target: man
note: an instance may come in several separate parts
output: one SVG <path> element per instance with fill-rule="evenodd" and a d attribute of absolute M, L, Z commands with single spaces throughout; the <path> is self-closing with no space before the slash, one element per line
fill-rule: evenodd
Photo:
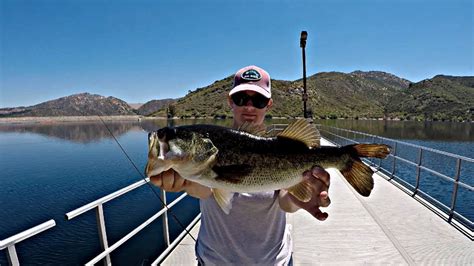
<path fill-rule="evenodd" d="M 208 265 L 237 264 L 283 265 L 292 264 L 292 242 L 288 226 L 286 226 L 286 212 L 294 212 L 301 208 L 306 210 L 319 220 L 323 221 L 328 217 L 327 213 L 321 212 L 320 207 L 327 207 L 330 202 L 328 195 L 329 181 L 329 174 L 321 168 L 316 167 L 303 173 L 304 178 L 311 181 L 313 188 L 313 197 L 308 203 L 301 202 L 284 190 L 259 193 L 235 193 L 233 200 L 233 206 L 230 214 L 225 214 L 220 208 L 212 195 L 211 189 L 197 183 L 181 178 L 178 173 L 171 169 L 151 178 L 151 182 L 165 190 L 174 192 L 185 191 L 190 195 L 200 199 L 201 217 L 201 225 L 196 247 L 196 255 L 200 264 Z M 249 66 L 239 70 L 234 77 L 233 87 L 229 93 L 227 101 L 233 112 L 233 127 L 238 128 L 245 123 L 251 123 L 257 127 L 265 128 L 264 121 L 266 112 L 272 107 L 273 103 L 271 96 L 271 82 L 269 74 L 264 70 L 256 66 Z"/>

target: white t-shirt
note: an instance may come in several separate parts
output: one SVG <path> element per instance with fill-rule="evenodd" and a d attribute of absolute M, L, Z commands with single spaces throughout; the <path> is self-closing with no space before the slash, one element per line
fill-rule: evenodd
<path fill-rule="evenodd" d="M 196 255 L 199 261 L 205 265 L 241 264 L 276 265 L 287 265 L 291 259 L 292 251 L 292 241 L 289 229 L 286 225 L 286 213 L 280 209 L 278 201 L 278 192 L 271 192 L 259 193 L 235 193 L 230 214 L 225 214 L 217 204 L 213 196 L 199 202 L 202 214 L 200 229 L 196 246 Z"/>

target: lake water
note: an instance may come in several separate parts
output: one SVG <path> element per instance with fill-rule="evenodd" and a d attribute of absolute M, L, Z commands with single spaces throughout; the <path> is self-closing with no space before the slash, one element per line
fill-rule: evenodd
<path fill-rule="evenodd" d="M 50 219 L 55 219 L 57 226 L 17 245 L 20 262 L 26 264 L 83 264 L 98 254 L 100 249 L 94 210 L 70 221 L 65 220 L 65 213 L 142 179 L 140 175 L 127 159 L 102 123 L 98 122 L 83 123 L 39 124 L 0 124 L 0 240 Z M 438 149 L 474 158 L 474 134 L 469 123 L 410 122 L 325 120 L 318 123 L 362 131 Z M 109 243 L 114 243 L 161 208 L 161 204 L 149 186 L 143 186 L 104 205 Z M 120 265 L 134 265 L 152 262 L 164 248 L 161 224 L 160 218 L 112 254 L 112 263 Z M 105 122 L 139 169 L 144 169 L 147 157 L 147 132 L 167 125 L 165 120 L 141 122 Z M 187 199 L 172 209 L 181 222 L 187 225 L 198 212 L 198 200 Z M 457 201 L 457 210 L 474 221 L 473 192 L 461 192 L 468 199 Z M 210 123 L 228 126 L 232 123 L 228 120 L 203 121 L 199 120 L 175 121 L 176 125 L 195 123 Z M 430 182 L 426 177 L 422 184 L 434 188 L 442 199 L 447 194 L 437 181 Z M 171 220 L 171 238 L 175 238 L 182 229 Z M 0 266 L 7 263 L 5 252 L 0 252 Z M 472 186 L 474 182 L 471 174 L 464 182 Z M 177 193 L 169 193 L 170 200 L 180 195 Z M 289 121 L 273 121 L 267 123 L 288 123 Z"/>

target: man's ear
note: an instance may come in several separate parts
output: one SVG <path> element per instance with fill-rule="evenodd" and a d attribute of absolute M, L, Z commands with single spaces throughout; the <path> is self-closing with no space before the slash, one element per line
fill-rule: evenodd
<path fill-rule="evenodd" d="M 270 99 L 268 104 L 266 108 L 267 108 L 267 111 L 269 108 L 270 110 L 273 105 L 273 101 L 274 100 Z"/>
<path fill-rule="evenodd" d="M 227 98 L 227 102 L 230 108 L 232 109 L 233 107 L 233 102 L 230 96 L 228 94 Z"/>

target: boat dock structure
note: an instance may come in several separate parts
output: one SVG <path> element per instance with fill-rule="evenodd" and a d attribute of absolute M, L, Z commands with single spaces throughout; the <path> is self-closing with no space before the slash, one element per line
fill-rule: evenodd
<path fill-rule="evenodd" d="M 330 169 L 331 183 L 329 191 L 331 206 L 322 209 L 329 214 L 328 220 L 322 222 L 317 220 L 303 209 L 287 215 L 287 222 L 290 227 L 293 241 L 293 261 L 295 265 L 332 264 L 340 265 L 367 264 L 426 265 L 474 265 L 474 244 L 473 221 L 463 216 L 455 207 L 459 189 L 463 189 L 471 199 L 474 191 L 472 184 L 463 183 L 459 176 L 465 173 L 463 166 L 474 163 L 473 159 L 438 151 L 429 148 L 393 141 L 394 149 L 388 160 L 390 170 L 382 167 L 380 162 L 366 161 L 375 171 L 374 178 L 375 185 L 370 197 L 362 197 L 350 186 L 338 170 Z M 98 236 L 103 250 L 93 258 L 88 258 L 86 265 L 102 264 L 113 265 L 110 254 L 158 218 L 163 220 L 163 239 L 167 247 L 154 261 L 149 263 L 153 265 L 197 265 L 194 250 L 195 242 L 185 230 L 175 239 L 170 239 L 167 212 L 184 198 L 189 196 L 185 193 L 167 204 L 167 208 L 163 208 L 130 232 L 114 243 L 108 243 L 103 204 L 148 183 L 149 179 L 139 181 L 69 212 L 65 215 L 68 221 L 90 211 L 95 211 L 97 220 Z M 55 220 L 49 220 L 39 225 L 16 234 L 0 241 L 0 250 L 5 250 L 10 265 L 21 265 L 21 257 L 29 254 L 18 254 L 15 248 L 16 244 L 55 226 Z M 319 128 L 325 138 L 321 140 L 322 145 L 345 145 L 335 139 L 340 139 L 343 143 L 392 141 L 358 132 L 329 128 Z M 450 204 L 443 204 L 425 193 L 419 186 L 422 170 L 449 182 L 453 189 L 447 192 L 452 200 Z M 430 152 L 435 152 L 454 160 L 455 166 L 454 176 L 448 176 L 424 165 L 424 155 Z M 413 166 L 413 175 L 416 180 L 414 185 L 406 184 L 398 178 L 394 178 L 399 163 L 406 163 Z M 197 238 L 200 222 L 199 213 L 187 227 L 193 237 Z M 414 162 L 402 157 L 400 152 L 404 144 L 415 150 Z M 166 203 L 166 193 L 162 191 L 161 196 Z"/>

